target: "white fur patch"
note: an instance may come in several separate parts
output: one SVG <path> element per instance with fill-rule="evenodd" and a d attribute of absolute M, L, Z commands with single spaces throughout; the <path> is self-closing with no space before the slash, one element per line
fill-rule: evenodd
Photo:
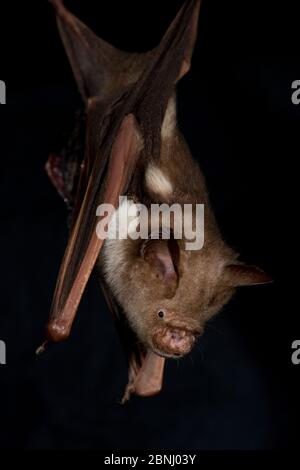
<path fill-rule="evenodd" d="M 112 238 L 121 239 L 126 239 L 130 233 L 130 227 L 134 226 L 134 222 L 137 220 L 138 216 L 137 212 L 135 208 L 136 206 L 133 200 L 124 197 L 118 208 L 115 212 L 109 224 L 108 229 L 109 238 L 114 239 Z"/>
<path fill-rule="evenodd" d="M 164 118 L 161 130 L 161 135 L 162 139 L 167 139 L 173 136 L 175 130 L 176 124 L 176 101 L 175 96 L 174 96 L 170 98 Z"/>
<path fill-rule="evenodd" d="M 149 190 L 164 197 L 167 197 L 171 195 L 173 191 L 173 187 L 169 179 L 165 173 L 161 169 L 157 167 L 150 163 L 147 169 L 145 177 L 146 179 L 146 184 Z"/>
<path fill-rule="evenodd" d="M 135 210 L 136 205 L 133 200 L 124 197 L 109 223 L 108 230 L 109 238 L 106 239 L 101 253 L 101 266 L 105 276 L 106 280 L 119 300 L 123 299 L 122 295 L 129 295 L 123 292 L 123 284 L 121 281 L 122 274 L 128 270 L 128 260 L 127 251 L 128 241 L 131 231 L 131 226 L 136 226 L 136 221 L 138 217 L 136 209 Z"/>

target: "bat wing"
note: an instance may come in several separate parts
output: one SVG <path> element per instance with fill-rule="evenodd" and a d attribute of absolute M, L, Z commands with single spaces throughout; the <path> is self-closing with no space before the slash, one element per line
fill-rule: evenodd
<path fill-rule="evenodd" d="M 96 211 L 99 204 L 108 202 L 117 208 L 119 195 L 125 194 L 136 173 L 136 169 L 160 157 L 160 131 L 169 98 L 173 93 L 176 82 L 188 71 L 196 35 L 200 0 L 187 0 L 170 26 L 158 47 L 144 54 L 130 54 L 116 49 L 98 37 L 85 25 L 67 10 L 60 0 L 51 0 L 57 12 L 58 27 L 80 91 L 86 105 L 87 113 L 85 151 L 77 187 L 69 239 L 57 280 L 48 327 L 48 337 L 53 341 L 60 341 L 68 336 L 82 295 L 104 241 L 96 235 Z M 164 360 L 150 353 L 135 348 L 136 342 L 129 331 L 122 327 L 130 361 L 130 380 L 124 397 L 125 401 L 133 390 L 140 395 L 153 394 L 161 389 Z M 60 193 L 64 196 L 64 188 L 59 177 L 58 164 L 49 162 L 49 172 Z M 105 289 L 109 306 L 119 322 L 120 315 L 109 291 Z"/>

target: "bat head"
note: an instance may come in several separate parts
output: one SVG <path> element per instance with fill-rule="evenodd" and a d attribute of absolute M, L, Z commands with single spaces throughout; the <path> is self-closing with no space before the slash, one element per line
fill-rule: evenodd
<path fill-rule="evenodd" d="M 124 310 L 131 326 L 142 343 L 156 353 L 165 357 L 180 357 L 190 352 L 197 338 L 203 334 L 206 322 L 221 310 L 230 299 L 238 286 L 244 286 L 271 282 L 269 276 L 255 266 L 247 266 L 237 261 L 237 256 L 220 240 L 198 251 L 184 251 L 182 240 L 148 240 L 140 242 L 129 240 L 115 241 L 107 239 L 100 263 L 105 270 L 107 280 Z M 115 256 L 117 265 L 113 264 Z"/>

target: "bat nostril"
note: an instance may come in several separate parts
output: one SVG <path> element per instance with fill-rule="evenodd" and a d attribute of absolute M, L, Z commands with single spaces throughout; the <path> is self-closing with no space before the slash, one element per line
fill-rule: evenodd
<path fill-rule="evenodd" d="M 181 342 L 184 337 L 184 332 L 178 331 L 171 331 L 171 334 L 170 335 L 172 340 L 176 341 L 177 342 Z"/>

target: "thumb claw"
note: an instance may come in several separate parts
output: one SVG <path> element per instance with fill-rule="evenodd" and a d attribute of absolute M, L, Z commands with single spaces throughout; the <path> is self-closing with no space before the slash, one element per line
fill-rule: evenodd
<path fill-rule="evenodd" d="M 37 348 L 35 353 L 37 357 L 38 356 L 40 355 L 46 350 L 47 344 L 48 346 L 48 341 L 47 340 L 43 342 L 42 345 L 41 345 Z"/>

